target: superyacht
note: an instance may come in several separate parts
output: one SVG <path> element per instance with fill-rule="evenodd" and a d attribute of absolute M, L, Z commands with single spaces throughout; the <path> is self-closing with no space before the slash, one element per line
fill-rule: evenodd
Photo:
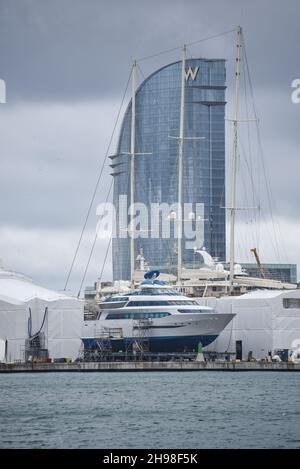
<path fill-rule="evenodd" d="M 164 281 L 158 279 L 159 271 L 151 271 L 146 273 L 143 280 L 137 290 L 131 291 L 122 296 L 116 295 L 103 299 L 99 306 L 99 312 L 96 321 L 85 321 L 83 328 L 83 335 L 82 339 L 85 349 L 97 348 L 102 338 L 109 337 L 113 352 L 124 351 L 138 338 L 148 342 L 149 352 L 160 353 L 196 352 L 199 345 L 205 347 L 214 341 L 232 319 L 235 314 L 225 313 L 217 313 L 210 307 L 202 306 L 195 300 L 182 295 Z"/>

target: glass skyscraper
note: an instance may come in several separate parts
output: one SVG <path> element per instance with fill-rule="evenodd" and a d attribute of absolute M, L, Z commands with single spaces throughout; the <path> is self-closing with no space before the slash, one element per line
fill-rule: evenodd
<path fill-rule="evenodd" d="M 202 244 L 193 246 L 198 249 L 204 246 L 209 253 L 221 261 L 225 261 L 226 252 L 225 225 L 225 86 L 226 73 L 225 60 L 221 59 L 186 59 L 185 82 L 184 150 L 183 157 L 183 202 L 192 204 L 193 208 L 198 204 L 203 204 L 202 228 L 204 237 Z M 145 79 L 136 91 L 136 115 L 135 202 L 145 204 L 149 209 L 152 203 L 162 203 L 173 204 L 178 202 L 178 142 L 180 122 L 181 74 L 182 62 L 178 61 L 160 69 Z M 112 174 L 114 178 L 114 203 L 117 214 L 116 231 L 120 235 L 113 238 L 113 280 L 130 279 L 130 240 L 125 226 L 129 221 L 129 215 L 122 223 L 118 214 L 120 199 L 127 195 L 127 206 L 130 206 L 130 171 L 131 103 L 129 103 L 123 120 L 116 154 L 111 159 Z M 177 260 L 177 241 L 174 237 L 175 226 L 171 227 L 171 235 L 169 239 L 152 237 L 154 228 L 149 219 L 149 226 L 141 230 L 135 242 L 135 259 L 141 251 L 148 265 L 166 272 L 176 272 Z M 192 246 L 187 247 L 183 236 L 182 243 L 183 266 L 190 268 L 199 266 L 196 250 Z M 194 220 L 195 228 L 198 222 Z"/>

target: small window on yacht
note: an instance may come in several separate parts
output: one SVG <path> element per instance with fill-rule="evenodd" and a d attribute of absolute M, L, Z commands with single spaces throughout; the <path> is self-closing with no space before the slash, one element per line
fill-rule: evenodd
<path fill-rule="evenodd" d="M 207 311 L 199 309 L 178 309 L 178 312 L 182 313 L 186 313 L 190 314 L 195 313 L 203 313 L 207 312 Z"/>
<path fill-rule="evenodd" d="M 115 319 L 119 320 L 134 319 L 134 320 L 141 319 L 149 319 L 160 318 L 165 317 L 170 315 L 170 313 L 166 312 L 126 312 L 124 313 L 111 313 L 107 314 L 106 319 L 107 320 L 111 320 Z"/>

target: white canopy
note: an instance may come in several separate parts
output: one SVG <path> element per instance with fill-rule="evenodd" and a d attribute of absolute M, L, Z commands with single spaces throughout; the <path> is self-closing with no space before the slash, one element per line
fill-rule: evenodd
<path fill-rule="evenodd" d="M 218 299 L 214 298 L 197 298 L 199 303 L 214 307 L 217 312 L 228 312 L 237 314 L 234 318 L 219 336 L 207 349 L 211 351 L 224 352 L 236 352 L 236 341 L 242 341 L 243 360 L 247 358 L 249 352 L 252 351 L 254 357 L 258 359 L 265 358 L 268 352 L 283 349 L 294 350 L 298 348 L 300 344 L 300 289 L 290 291 L 284 290 L 259 290 L 238 296 L 229 296 Z"/>
<path fill-rule="evenodd" d="M 31 311 L 32 335 L 39 331 L 43 322 L 46 306 L 48 310 L 42 331 L 45 335 L 45 348 L 49 349 L 49 358 L 59 358 L 63 357 L 75 359 L 78 355 L 81 343 L 81 330 L 84 305 L 82 300 L 54 291 L 47 289 L 33 283 L 31 279 L 21 274 L 0 269 L 0 339 L 6 343 L 6 361 L 24 360 L 25 342 L 29 335 L 28 329 L 29 307 Z"/>

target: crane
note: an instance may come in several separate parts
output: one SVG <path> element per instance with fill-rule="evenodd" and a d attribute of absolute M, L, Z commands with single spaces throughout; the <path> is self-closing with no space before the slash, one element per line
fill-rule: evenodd
<path fill-rule="evenodd" d="M 251 248 L 250 251 L 253 252 L 253 253 L 255 257 L 256 261 L 261 277 L 261 278 L 265 279 L 266 277 L 262 268 L 259 256 L 256 248 Z"/>

